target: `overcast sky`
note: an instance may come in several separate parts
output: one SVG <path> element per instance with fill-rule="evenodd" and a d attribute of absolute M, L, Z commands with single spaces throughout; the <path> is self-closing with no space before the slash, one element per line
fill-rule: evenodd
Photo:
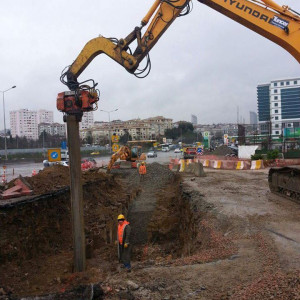
<path fill-rule="evenodd" d="M 97 56 L 81 75 L 79 81 L 92 78 L 99 83 L 101 94 L 99 108 L 105 110 L 119 110 L 111 114 L 111 119 L 145 118 L 160 115 L 178 120 L 190 120 L 192 113 L 198 117 L 198 123 L 237 122 L 237 105 L 241 115 L 249 123 L 249 110 L 257 111 L 256 86 L 279 78 L 300 77 L 299 63 L 284 49 L 199 2 L 194 0 L 192 14 L 177 19 L 165 33 L 150 53 L 152 68 L 150 75 L 144 79 L 139 79 L 129 73 L 115 62 L 104 55 Z M 18 87 L 5 93 L 6 124 L 9 129 L 9 111 L 25 108 L 32 110 L 44 109 L 53 110 L 55 121 L 62 123 L 62 114 L 56 110 L 56 97 L 58 93 L 67 89 L 59 80 L 62 69 L 73 62 L 86 43 L 91 39 L 99 36 L 123 38 L 138 25 L 155 0 L 48 0 L 0 0 L 1 20 L 0 40 L 1 44 L 0 67 L 0 91 L 5 90 L 14 85 Z M 286 4 L 300 12 L 300 0 L 277 0 L 278 5 Z M 93 114 L 96 121 L 108 121 L 108 115 L 98 110 Z M 3 113 L 1 104 L 0 128 L 3 128 Z"/>

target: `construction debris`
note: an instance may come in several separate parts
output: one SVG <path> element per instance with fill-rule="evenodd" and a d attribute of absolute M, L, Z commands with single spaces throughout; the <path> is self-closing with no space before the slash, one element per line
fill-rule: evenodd
<path fill-rule="evenodd" d="M 14 180 L 13 181 L 14 186 L 7 189 L 3 191 L 3 192 L 0 196 L 1 199 L 5 199 L 16 198 L 18 197 L 31 195 L 34 193 L 33 192 L 29 183 L 20 175 L 19 178 L 18 178 Z"/>

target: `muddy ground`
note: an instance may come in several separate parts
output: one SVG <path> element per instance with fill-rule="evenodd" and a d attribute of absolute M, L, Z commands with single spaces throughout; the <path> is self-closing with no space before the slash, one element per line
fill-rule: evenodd
<path fill-rule="evenodd" d="M 300 235 L 299 204 L 290 201 L 270 193 L 267 184 L 267 173 L 259 171 L 238 171 L 208 170 L 206 177 L 197 178 L 187 174 L 181 175 L 155 163 L 148 166 L 148 172 L 145 181 L 141 182 L 135 169 L 115 170 L 108 177 L 102 174 L 94 176 L 101 176 L 101 191 L 90 185 L 85 195 L 87 203 L 85 215 L 92 216 L 86 227 L 86 233 L 93 232 L 92 228 L 101 228 L 105 220 L 108 227 L 117 225 L 109 220 L 124 209 L 132 226 L 132 237 L 133 249 L 131 274 L 126 272 L 118 265 L 116 249 L 113 242 L 112 229 L 107 233 L 109 237 L 90 235 L 90 241 L 94 239 L 92 255 L 87 261 L 87 271 L 83 273 L 72 273 L 72 247 L 70 243 L 70 227 L 68 222 L 64 222 L 65 227 L 55 232 L 68 241 L 57 245 L 54 252 L 50 245 L 44 245 L 43 239 L 37 239 L 40 249 L 49 251 L 36 251 L 32 257 L 7 260 L 0 265 L 0 299 L 19 299 L 23 297 L 38 299 L 300 299 Z M 68 182 L 65 174 L 57 183 L 60 187 Z M 41 190 L 45 191 L 45 187 L 31 181 Z M 55 178 L 55 174 L 47 174 L 44 178 Z M 118 202 L 118 194 L 122 196 L 122 207 Z M 43 212 L 47 218 L 47 206 L 43 206 Z M 103 204 L 97 209 L 97 200 Z M 102 206 L 106 208 L 105 213 L 101 213 Z M 133 199 L 127 195 L 136 195 Z M 43 234 L 36 231 L 37 236 Z M 116 209 L 110 210 L 111 205 Z M 101 194 L 98 200 L 97 193 Z"/>

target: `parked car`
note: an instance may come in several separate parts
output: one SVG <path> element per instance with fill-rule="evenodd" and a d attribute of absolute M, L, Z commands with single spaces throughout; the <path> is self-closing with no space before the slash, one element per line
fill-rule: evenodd
<path fill-rule="evenodd" d="M 165 147 L 166 148 L 162 148 L 162 152 L 169 152 L 170 151 L 169 148 Z"/>
<path fill-rule="evenodd" d="M 157 157 L 157 153 L 153 151 L 151 151 L 147 153 L 147 156 L 148 158 L 153 157 Z"/>
<path fill-rule="evenodd" d="M 176 148 L 174 151 L 174 153 L 181 153 L 181 152 L 180 148 Z"/>

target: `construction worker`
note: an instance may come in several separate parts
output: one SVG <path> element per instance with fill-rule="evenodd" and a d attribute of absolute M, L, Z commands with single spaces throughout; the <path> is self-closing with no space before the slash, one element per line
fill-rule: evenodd
<path fill-rule="evenodd" d="M 129 242 L 131 230 L 131 228 L 129 224 L 130 223 L 126 221 L 124 214 L 120 214 L 117 219 L 118 219 L 118 231 L 117 233 L 118 237 L 117 241 L 118 249 L 118 254 L 119 262 L 123 263 L 123 264 L 125 268 L 129 273 L 131 270 L 131 265 L 130 261 L 131 255 L 131 245 Z"/>
<path fill-rule="evenodd" d="M 141 181 L 143 181 L 147 171 L 146 168 L 145 163 L 143 162 L 141 162 L 141 165 L 139 167 L 139 172 Z"/>

